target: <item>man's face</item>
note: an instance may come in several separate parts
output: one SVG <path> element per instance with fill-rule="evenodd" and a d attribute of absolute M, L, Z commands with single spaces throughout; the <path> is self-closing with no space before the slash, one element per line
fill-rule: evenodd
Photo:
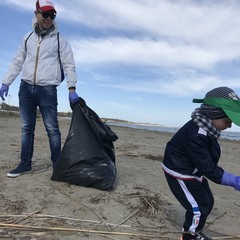
<path fill-rule="evenodd" d="M 35 13 L 37 20 L 37 21 L 41 28 L 48 29 L 53 25 L 53 21 L 56 15 L 54 11 L 50 11 L 42 12 L 38 10 Z"/>

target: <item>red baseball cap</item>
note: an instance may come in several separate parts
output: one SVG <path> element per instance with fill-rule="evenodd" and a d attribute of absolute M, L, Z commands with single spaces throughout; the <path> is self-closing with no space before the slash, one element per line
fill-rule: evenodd
<path fill-rule="evenodd" d="M 49 11 L 54 11 L 56 14 L 56 12 L 53 2 L 50 0 L 37 0 L 36 5 L 36 10 L 41 10 L 42 12 Z"/>

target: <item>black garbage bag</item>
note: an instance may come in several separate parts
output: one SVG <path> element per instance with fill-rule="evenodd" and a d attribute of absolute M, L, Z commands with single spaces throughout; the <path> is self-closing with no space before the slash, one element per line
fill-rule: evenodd
<path fill-rule="evenodd" d="M 113 141 L 117 141 L 118 136 L 112 131 L 110 127 L 103 122 L 93 110 L 88 107 L 83 99 L 79 97 L 79 101 L 75 104 L 71 105 L 72 111 L 72 117 L 71 124 L 68 135 L 66 139 L 60 155 L 57 160 L 50 180 L 67 182 L 86 187 L 91 187 L 102 190 L 110 190 L 113 188 L 113 184 L 116 178 L 116 168 L 115 155 Z"/>

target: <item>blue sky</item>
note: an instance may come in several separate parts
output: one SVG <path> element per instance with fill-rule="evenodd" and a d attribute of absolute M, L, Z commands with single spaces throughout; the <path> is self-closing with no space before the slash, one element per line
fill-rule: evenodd
<path fill-rule="evenodd" d="M 77 92 L 100 117 L 115 118 L 138 122 L 155 123 L 173 127 L 179 127 L 189 120 L 192 111 L 200 105 L 192 103 L 192 98 L 203 98 L 205 93 L 215 87 L 226 86 L 233 88 L 240 96 L 240 0 L 234 0 L 113 0 L 55 0 L 54 4 L 58 13 L 56 20 L 59 30 L 69 41 L 73 49 L 78 77 Z M 22 40 L 24 34 L 32 30 L 31 23 L 35 6 L 35 0 L 0 0 L 1 13 L 0 17 L 1 27 L 0 50 L 0 76 L 4 75 Z M 59 95 L 59 111 L 70 111 L 66 84 L 64 81 L 58 89 Z M 18 90 L 21 74 L 10 87 L 10 96 L 5 101 L 11 105 L 18 105 Z M 235 125 L 232 130 L 239 130 Z"/>

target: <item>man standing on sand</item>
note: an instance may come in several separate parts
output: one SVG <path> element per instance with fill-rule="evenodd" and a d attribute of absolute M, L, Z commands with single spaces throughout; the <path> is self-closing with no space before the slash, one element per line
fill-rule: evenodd
<path fill-rule="evenodd" d="M 51 154 L 51 159 L 53 167 L 61 151 L 61 135 L 59 129 L 57 114 L 57 87 L 61 82 L 62 74 L 60 65 L 61 65 L 67 78 L 67 86 L 69 90 L 69 101 L 74 104 L 80 99 L 75 91 L 77 79 L 75 69 L 75 64 L 72 50 L 68 42 L 60 35 L 58 35 L 58 31 L 55 19 L 57 12 L 52 1 L 48 0 L 38 0 L 36 3 L 36 9 L 33 21 L 33 32 L 25 35 L 21 45 L 14 59 L 2 81 L 2 86 L 0 90 L 0 96 L 3 101 L 8 94 L 9 87 L 22 70 L 21 84 L 19 90 L 19 103 L 20 117 L 22 125 L 21 152 L 21 160 L 18 166 L 7 174 L 8 177 L 17 177 L 23 174 L 30 173 L 32 169 L 32 160 L 34 145 L 34 136 L 36 121 L 36 115 L 37 107 L 39 107 L 48 136 Z"/>

